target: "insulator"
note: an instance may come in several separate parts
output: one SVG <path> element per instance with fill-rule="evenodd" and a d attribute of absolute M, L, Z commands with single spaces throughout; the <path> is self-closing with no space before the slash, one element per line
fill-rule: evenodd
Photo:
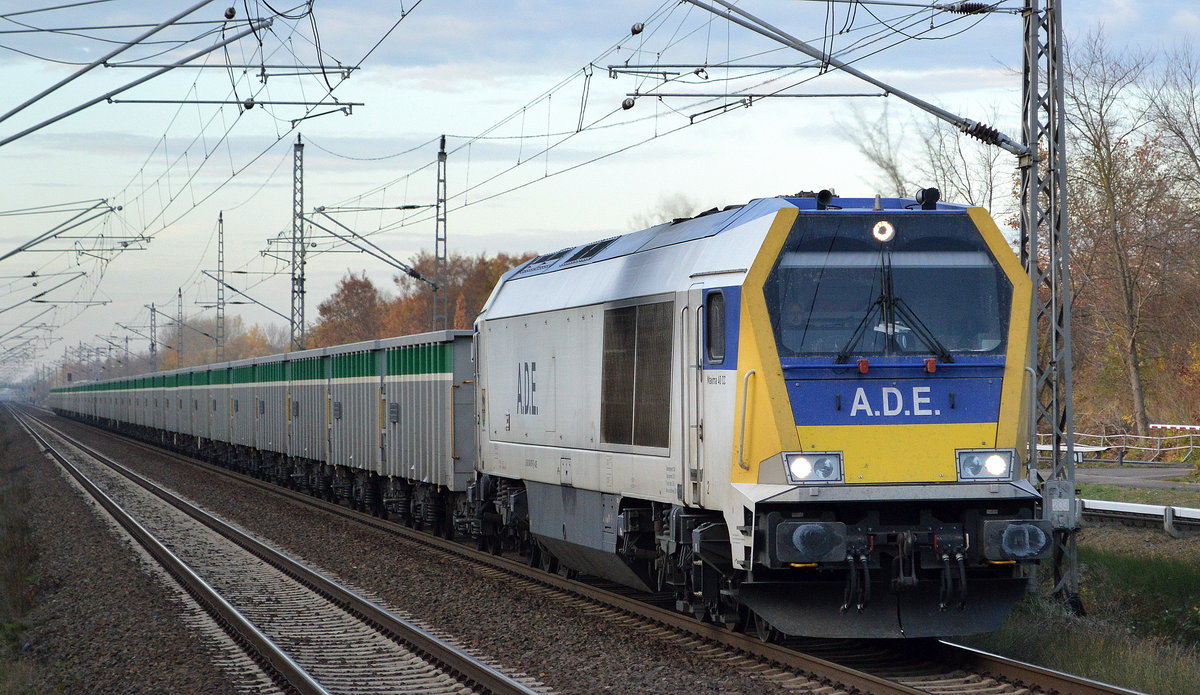
<path fill-rule="evenodd" d="M 636 35 L 640 34 L 644 29 L 644 23 L 634 23 L 631 28 L 631 34 Z"/>
<path fill-rule="evenodd" d="M 627 110 L 631 109 L 635 103 L 635 98 L 630 97 L 623 100 L 622 105 L 622 109 Z"/>
<path fill-rule="evenodd" d="M 232 6 L 227 8 L 224 12 L 224 17 L 228 20 L 232 20 L 236 15 L 236 8 Z"/>
<path fill-rule="evenodd" d="M 988 12 L 995 6 L 987 3 L 975 2 L 959 2 L 942 6 L 941 9 L 948 12 L 966 14 L 974 14 Z"/>
<path fill-rule="evenodd" d="M 962 128 L 963 132 L 988 144 L 999 145 L 999 130 L 982 123 L 975 123 Z"/>
<path fill-rule="evenodd" d="M 244 109 L 248 110 L 252 109 L 255 105 L 255 100 L 251 97 L 247 97 L 243 102 Z"/>

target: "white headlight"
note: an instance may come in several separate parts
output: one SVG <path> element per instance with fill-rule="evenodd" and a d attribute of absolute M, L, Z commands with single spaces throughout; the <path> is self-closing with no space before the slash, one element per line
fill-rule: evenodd
<path fill-rule="evenodd" d="M 1011 450 L 961 450 L 957 452 L 959 480 L 969 480 L 1006 479 L 1011 477 L 1014 454 Z"/>
<path fill-rule="evenodd" d="M 1007 474 L 1009 469 L 1009 461 L 1005 458 L 997 454 L 992 454 L 985 459 L 984 464 L 984 468 L 991 476 L 1001 476 Z"/>
<path fill-rule="evenodd" d="M 813 467 L 812 462 L 806 457 L 801 455 L 797 455 L 790 458 L 788 462 L 789 470 L 793 479 L 800 480 L 808 478 L 813 472 Z"/>
<path fill-rule="evenodd" d="M 787 476 L 791 483 L 841 482 L 843 475 L 842 455 L 837 452 L 822 452 L 820 453 L 788 453 L 784 455 Z"/>

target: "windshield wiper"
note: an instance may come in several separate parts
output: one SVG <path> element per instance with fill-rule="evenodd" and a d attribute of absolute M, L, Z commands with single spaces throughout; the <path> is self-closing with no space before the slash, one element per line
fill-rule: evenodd
<path fill-rule="evenodd" d="M 886 248 L 882 250 L 881 265 L 881 294 L 870 306 L 851 337 L 835 357 L 834 364 L 842 364 L 848 361 L 850 355 L 862 338 L 875 313 L 880 313 L 881 323 L 875 329 L 885 333 L 885 354 L 890 354 L 895 348 L 896 337 L 899 332 L 906 331 L 912 332 L 942 363 L 953 363 L 953 357 L 932 332 L 916 315 L 903 299 L 895 294 L 891 261 L 891 250 Z M 897 317 L 903 319 L 907 326 L 898 322 Z"/>

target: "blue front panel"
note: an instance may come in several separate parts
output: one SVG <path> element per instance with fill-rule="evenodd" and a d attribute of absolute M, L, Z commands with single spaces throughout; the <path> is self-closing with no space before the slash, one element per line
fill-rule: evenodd
<path fill-rule="evenodd" d="M 787 388 L 796 424 L 800 426 L 968 423 L 997 422 L 1002 385 L 1002 378 L 937 378 L 931 377 L 897 379 L 864 377 L 845 379 L 787 380 Z"/>

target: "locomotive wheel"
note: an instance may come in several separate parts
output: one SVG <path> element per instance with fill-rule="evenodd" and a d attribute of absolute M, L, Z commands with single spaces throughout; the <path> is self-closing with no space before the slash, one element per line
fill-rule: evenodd
<path fill-rule="evenodd" d="M 748 608 L 739 605 L 733 608 L 729 608 L 721 613 L 721 623 L 729 630 L 737 632 L 744 632 L 751 619 L 751 614 Z"/>
<path fill-rule="evenodd" d="M 768 622 L 756 613 L 750 612 L 749 626 L 749 631 L 759 639 L 764 642 L 771 643 L 776 643 L 781 640 L 782 634 Z"/>
<path fill-rule="evenodd" d="M 542 552 L 540 546 L 535 542 L 530 542 L 527 549 L 527 553 L 526 558 L 529 567 L 536 567 L 540 566 Z"/>

